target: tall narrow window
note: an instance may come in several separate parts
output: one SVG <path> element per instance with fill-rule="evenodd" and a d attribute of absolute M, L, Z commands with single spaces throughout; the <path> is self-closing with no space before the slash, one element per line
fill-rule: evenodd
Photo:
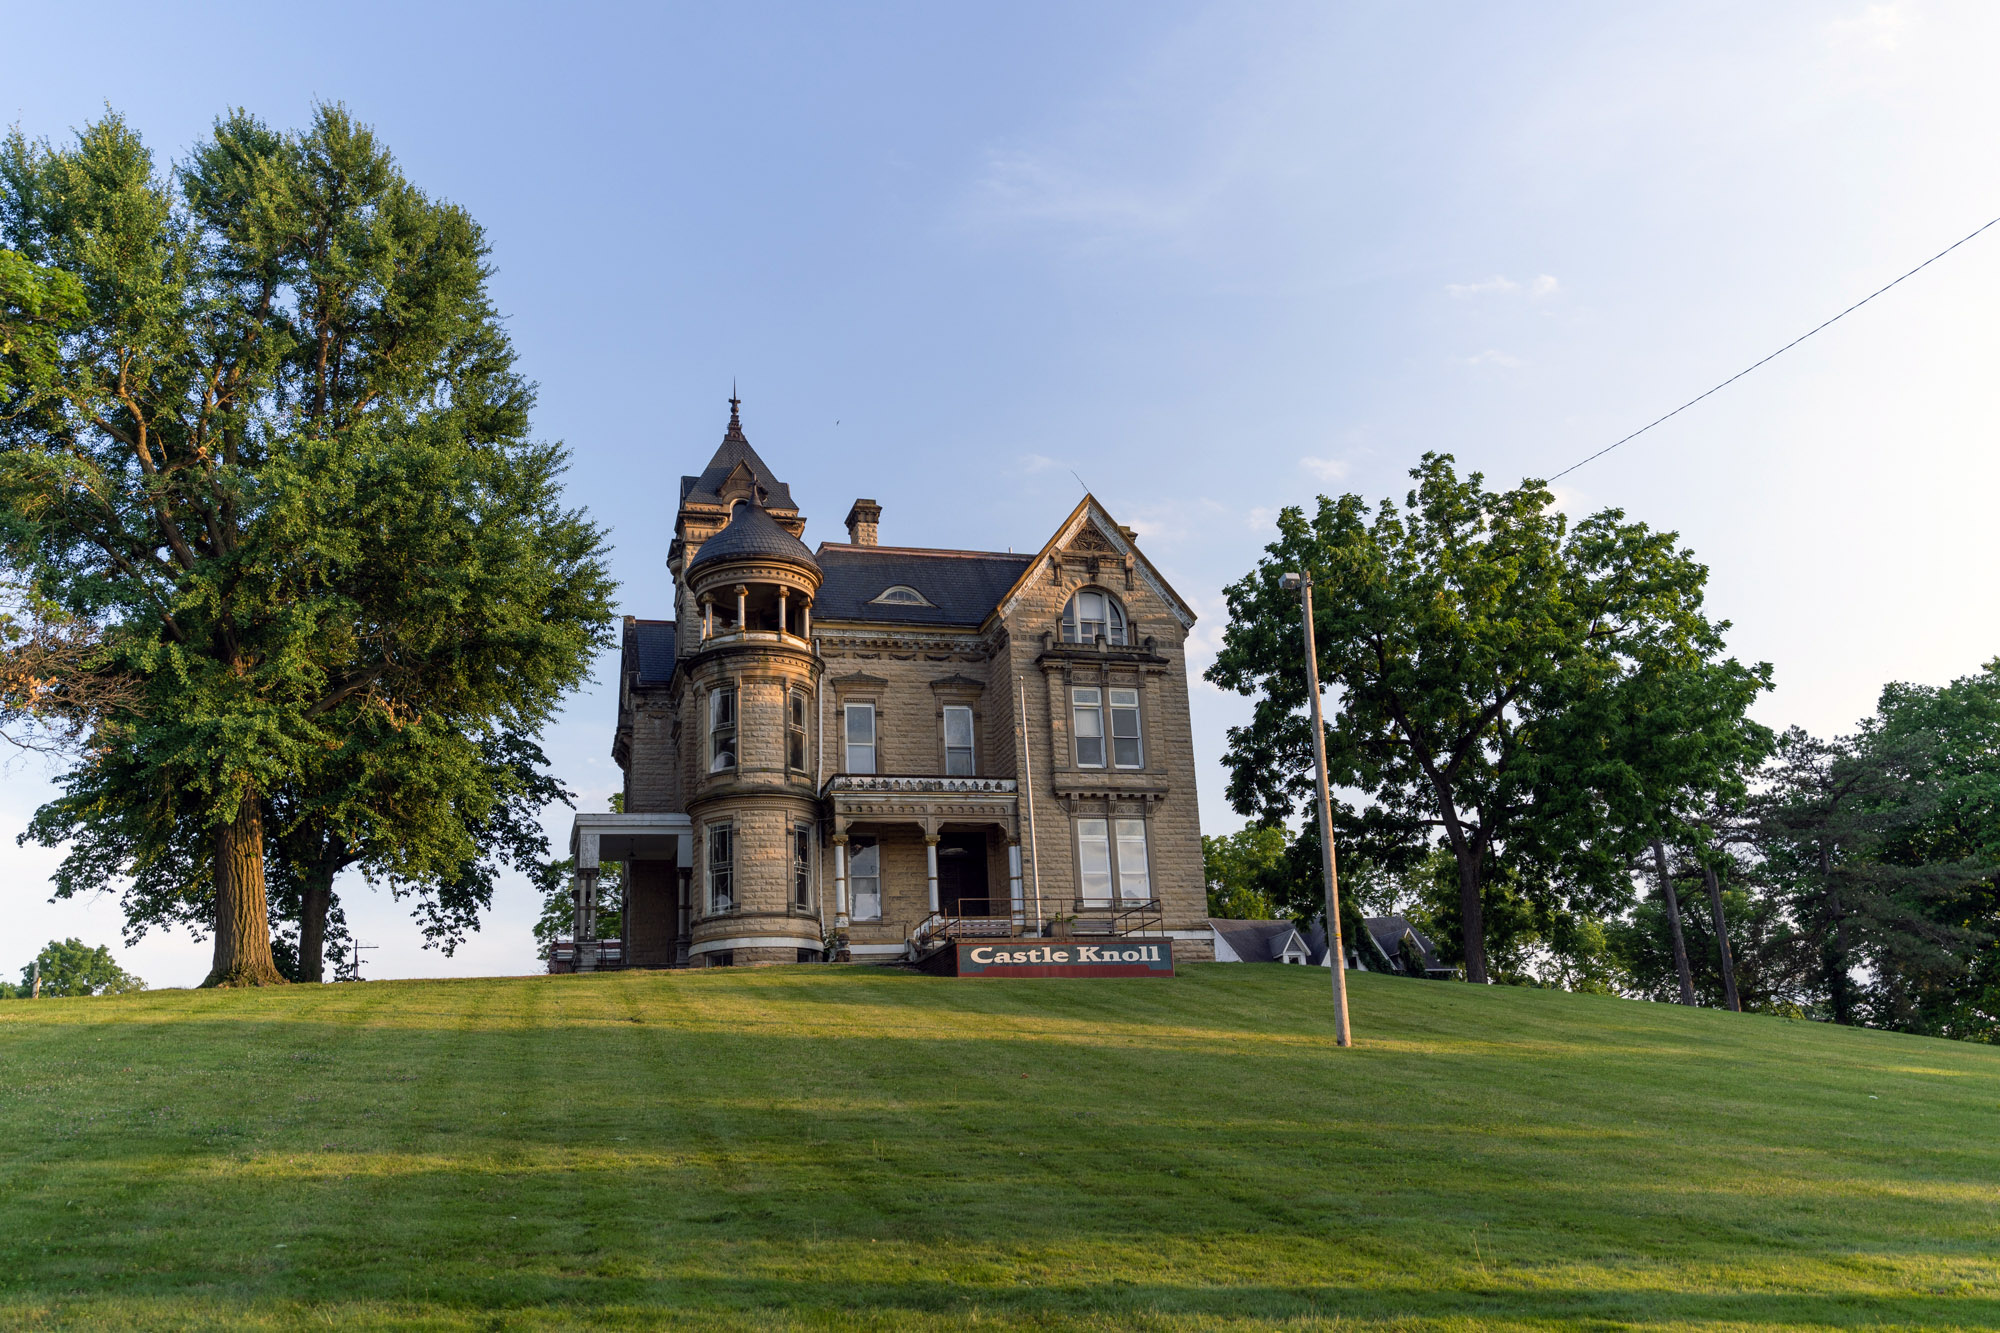
<path fill-rule="evenodd" d="M 1118 891 L 1120 898 L 1127 901 L 1145 901 L 1151 898 L 1150 875 L 1147 851 L 1145 820 L 1137 818 L 1119 818 L 1115 820 Z"/>
<path fill-rule="evenodd" d="M 1124 612 L 1115 598 L 1100 590 L 1084 589 L 1076 593 L 1065 607 L 1062 624 L 1062 638 L 1066 642 L 1090 645 L 1102 634 L 1112 646 L 1123 646 L 1127 643 L 1126 622 Z"/>
<path fill-rule="evenodd" d="M 1079 897 L 1085 900 L 1103 903 L 1110 901 L 1112 894 L 1111 854 L 1108 821 L 1103 818 L 1083 818 L 1076 821 L 1078 845 Z"/>
<path fill-rule="evenodd" d="M 1119 768 L 1142 768 L 1142 750 L 1140 728 L 1139 695 L 1138 690 L 1113 688 L 1108 691 L 1113 765 Z"/>
<path fill-rule="evenodd" d="M 843 771 L 850 774 L 872 774 L 876 772 L 876 725 L 875 706 L 871 703 L 849 703 L 844 708 L 846 749 L 846 756 Z"/>
<path fill-rule="evenodd" d="M 851 919 L 859 921 L 879 921 L 882 914 L 880 864 L 880 847 L 872 837 L 852 837 L 849 843 L 849 883 L 852 908 Z"/>
<path fill-rule="evenodd" d="M 729 823 L 718 823 L 708 826 L 708 848 L 707 865 L 709 896 L 709 909 L 711 913 L 729 912 L 734 909 L 733 874 L 734 829 Z"/>
<path fill-rule="evenodd" d="M 710 773 L 716 773 L 735 768 L 737 764 L 737 695 L 734 687 L 714 689 L 709 695 L 709 722 L 711 753 Z"/>
<path fill-rule="evenodd" d="M 1075 742 L 1076 764 L 1084 768 L 1101 768 L 1105 766 L 1105 734 L 1101 690 L 1096 687 L 1079 687 L 1072 690 L 1073 727 Z"/>
<path fill-rule="evenodd" d="M 946 771 L 947 776 L 972 776 L 975 771 L 973 710 L 966 706 L 946 706 L 943 710 Z"/>
<path fill-rule="evenodd" d="M 795 771 L 805 771 L 808 766 L 808 742 L 807 722 L 809 707 L 807 695 L 803 692 L 795 691 L 790 694 L 788 724 L 788 766 Z"/>
<path fill-rule="evenodd" d="M 793 893 L 792 904 L 795 910 L 805 911 L 810 910 L 813 840 L 813 826 L 806 824 L 797 824 L 793 832 Z"/>

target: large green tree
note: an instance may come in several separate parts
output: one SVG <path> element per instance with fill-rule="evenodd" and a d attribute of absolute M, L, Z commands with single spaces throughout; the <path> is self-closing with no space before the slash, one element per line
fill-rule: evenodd
<path fill-rule="evenodd" d="M 1254 571 L 1226 590 L 1232 620 L 1209 680 L 1258 698 L 1251 724 L 1229 731 L 1230 798 L 1239 811 L 1270 822 L 1306 811 L 1313 785 L 1302 638 L 1296 598 L 1280 586 L 1288 569 L 1312 575 L 1320 676 L 1337 695 L 1326 727 L 1330 779 L 1372 797 L 1370 807 L 1343 822 L 1375 845 L 1418 851 L 1440 838 L 1455 860 L 1466 979 L 1487 981 L 1484 889 L 1494 859 L 1514 838 L 1531 847 L 1538 796 L 1596 772 L 1564 773 L 1576 761 L 1578 736 L 1548 736 L 1553 721 L 1615 685 L 1636 662 L 1684 658 L 1714 632 L 1700 613 L 1705 571 L 1674 539 L 1607 509 L 1570 527 L 1545 486 L 1532 480 L 1508 491 L 1488 491 L 1480 474 L 1458 477 L 1448 456 L 1430 454 L 1411 472 L 1416 484 L 1400 506 L 1385 500 L 1372 513 L 1360 495 L 1321 499 L 1314 515 L 1289 506 L 1278 517 L 1279 536 Z"/>
<path fill-rule="evenodd" d="M 62 941 L 51 941 L 21 971 L 21 981 L 14 993 L 20 997 L 34 996 L 37 979 L 42 997 L 70 997 L 129 993 L 146 989 L 146 983 L 119 966 L 106 946 L 90 947 L 73 937 Z"/>
<path fill-rule="evenodd" d="M 72 840 L 70 887 L 118 876 L 203 908 L 215 941 L 211 985 L 280 981 L 270 944 L 266 862 L 309 825 L 366 851 L 372 872 L 442 884 L 466 869 L 475 835 L 507 799 L 489 754 L 502 737 L 532 737 L 610 637 L 609 591 L 599 530 L 561 500 L 562 448 L 527 438 L 531 393 L 487 294 L 487 245 L 470 216 L 417 190 L 368 131 L 337 106 L 322 106 L 304 133 L 280 133 L 241 111 L 218 120 L 211 138 L 166 174 L 123 120 L 109 114 L 62 148 L 13 134 L 0 152 L 0 243 L 13 257 L 12 289 L 39 283 L 44 302 L 9 301 L 0 407 L 0 553 L 36 599 L 87 630 L 93 651 L 73 676 L 139 681 L 137 697 L 109 693 L 59 799 L 37 816 L 37 834 Z M 319 880 L 309 846 L 285 871 L 304 885 Z"/>
<path fill-rule="evenodd" d="M 1919 756 L 1919 779 L 1934 798 L 1925 816 L 1891 832 L 1879 853 L 1886 863 L 1907 870 L 1944 864 L 1964 870 L 1928 903 L 1927 915 L 1954 934 L 1960 944 L 1948 965 L 1904 967 L 1875 976 L 1873 988 L 1876 1020 L 1905 1030 L 1990 1041 L 2000 1039 L 2000 658 L 1941 688 L 1899 683 L 1887 686 L 1863 734 L 1870 745 Z"/>

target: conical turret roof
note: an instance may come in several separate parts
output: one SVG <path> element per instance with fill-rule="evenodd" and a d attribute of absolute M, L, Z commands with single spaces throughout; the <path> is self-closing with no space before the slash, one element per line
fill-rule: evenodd
<path fill-rule="evenodd" d="M 716 534 L 703 542 L 688 568 L 692 571 L 706 565 L 728 559 L 779 560 L 801 566 L 818 574 L 820 567 L 808 548 L 785 530 L 763 507 L 748 500 L 735 505 L 730 522 Z"/>

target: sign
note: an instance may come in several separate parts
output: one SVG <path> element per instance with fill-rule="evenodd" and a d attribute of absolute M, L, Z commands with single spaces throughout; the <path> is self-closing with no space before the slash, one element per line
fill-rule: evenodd
<path fill-rule="evenodd" d="M 1012 940 L 957 943 L 957 976 L 966 977 L 1020 978 L 1025 977 L 1170 977 L 1174 975 L 1171 938 L 1113 940 L 1101 943 Z"/>

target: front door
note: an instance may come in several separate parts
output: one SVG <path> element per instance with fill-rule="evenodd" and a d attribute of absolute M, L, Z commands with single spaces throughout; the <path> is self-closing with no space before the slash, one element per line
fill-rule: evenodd
<path fill-rule="evenodd" d="M 973 914 L 981 914 L 992 910 L 984 901 L 988 895 L 987 836 L 982 832 L 941 834 L 938 850 L 939 897 L 941 910 L 947 914 L 957 914 L 961 901 L 966 902 Z"/>

